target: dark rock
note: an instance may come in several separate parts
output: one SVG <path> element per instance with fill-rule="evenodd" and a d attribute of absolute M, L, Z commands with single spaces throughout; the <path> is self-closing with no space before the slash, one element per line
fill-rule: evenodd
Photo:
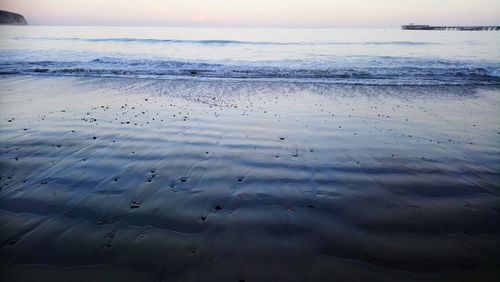
<path fill-rule="evenodd" d="M 22 15 L 6 11 L 0 10 L 0 25 L 28 25 L 27 21 L 26 20 Z"/>

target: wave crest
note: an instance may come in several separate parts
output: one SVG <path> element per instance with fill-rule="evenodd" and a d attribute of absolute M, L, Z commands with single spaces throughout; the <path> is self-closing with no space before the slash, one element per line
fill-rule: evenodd
<path fill-rule="evenodd" d="M 5 60 L 9 56 L 0 54 L 0 58 L 4 58 L 0 63 L 0 74 L 16 74 L 70 76 L 104 76 L 131 77 L 159 79 L 173 78 L 206 79 L 233 79 L 276 80 L 331 83 L 342 84 L 390 85 L 500 85 L 500 63 L 490 62 L 475 62 L 385 57 L 371 58 L 344 58 L 340 60 L 303 61 L 297 60 L 282 61 L 236 62 L 188 61 L 153 59 L 133 59 L 114 57 L 103 57 L 86 60 L 65 61 L 47 60 L 34 61 L 12 60 Z"/>

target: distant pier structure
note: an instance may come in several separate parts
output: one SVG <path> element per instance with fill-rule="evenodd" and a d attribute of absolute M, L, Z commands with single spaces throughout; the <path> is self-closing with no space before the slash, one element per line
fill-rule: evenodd
<path fill-rule="evenodd" d="M 406 30 L 442 30 L 463 31 L 498 31 L 500 30 L 500 26 L 437 26 L 423 25 L 409 24 L 407 25 L 403 25 L 402 24 L 401 29 Z"/>

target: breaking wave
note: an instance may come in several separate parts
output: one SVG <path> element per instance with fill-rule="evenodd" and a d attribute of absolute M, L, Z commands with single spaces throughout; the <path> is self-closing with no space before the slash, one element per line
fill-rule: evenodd
<path fill-rule="evenodd" d="M 0 74 L 6 75 L 11 74 L 65 76 L 112 77 L 164 79 L 180 78 L 191 79 L 220 79 L 269 80 L 366 85 L 500 85 L 500 63 L 496 62 L 390 57 L 344 57 L 324 59 L 320 60 L 316 59 L 260 61 L 223 61 L 209 60 L 205 61 L 185 60 L 171 60 L 160 58 L 153 58 L 118 56 L 114 57 L 93 55 L 71 52 L 65 55 L 47 57 L 45 53 L 37 54 L 26 53 L 19 56 L 19 51 L 12 55 L 9 51 L 1 51 L 0 56 Z"/>

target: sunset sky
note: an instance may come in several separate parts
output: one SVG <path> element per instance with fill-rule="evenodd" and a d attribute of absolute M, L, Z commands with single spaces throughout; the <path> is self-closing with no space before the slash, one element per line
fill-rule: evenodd
<path fill-rule="evenodd" d="M 42 25 L 148 25 L 179 26 L 240 26 L 263 27 L 395 27 L 408 22 L 431 24 L 456 25 L 500 25 L 500 0 L 329 0 L 160 0 L 12 0 L 0 0 L 0 9 L 23 14 L 31 24 Z"/>

